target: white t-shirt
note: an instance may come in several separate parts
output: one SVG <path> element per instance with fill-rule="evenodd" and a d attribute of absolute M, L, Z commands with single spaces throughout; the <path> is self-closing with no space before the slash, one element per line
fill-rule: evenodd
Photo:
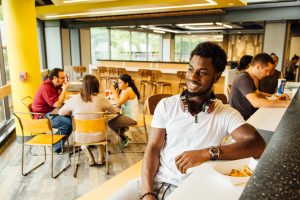
<path fill-rule="evenodd" d="M 231 133 L 231 132 L 246 123 L 240 113 L 228 105 L 224 105 L 220 100 L 216 100 L 213 112 L 209 114 L 202 112 L 198 113 L 198 123 L 195 123 L 195 117 L 188 112 L 184 112 L 180 106 L 180 95 L 162 99 L 157 105 L 152 122 L 151 127 L 160 128 L 166 128 L 166 134 L 165 143 L 160 153 L 160 164 L 158 172 L 156 176 L 156 180 L 173 184 L 174 185 L 178 185 L 186 178 L 188 174 L 183 174 L 177 169 L 174 158 L 185 151 L 201 149 L 213 146 L 219 146 L 221 143 L 223 138 Z"/>

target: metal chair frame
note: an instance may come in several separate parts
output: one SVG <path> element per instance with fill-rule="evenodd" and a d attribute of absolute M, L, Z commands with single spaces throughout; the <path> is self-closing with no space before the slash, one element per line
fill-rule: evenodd
<path fill-rule="evenodd" d="M 33 112 L 31 108 L 32 103 L 33 99 L 31 96 L 27 96 L 23 98 L 22 97 L 21 101 L 23 105 L 27 108 L 28 113 L 34 113 Z M 30 154 L 33 156 L 42 156 L 44 155 L 35 154 L 32 152 L 32 148 L 30 145 Z M 61 152 L 59 154 L 61 155 L 63 152 L 63 146 L 61 142 Z M 32 102 L 28 104 L 26 102 L 28 99 Z M 33 114 L 30 114 L 30 116 L 33 120 L 34 116 Z M 30 136 L 30 139 L 34 138 L 33 137 L 32 133 Z M 40 115 L 43 117 L 44 117 L 44 114 L 41 113 Z M 57 129 L 53 128 L 53 131 Z M 62 135 L 61 132 L 58 134 Z M 51 154 L 46 154 L 49 155 Z"/>
<path fill-rule="evenodd" d="M 51 122 L 49 118 L 37 119 L 28 118 L 20 117 L 20 115 L 31 115 L 40 114 L 42 113 L 24 112 L 15 112 L 14 114 L 16 118 L 17 118 L 21 128 L 22 134 L 22 164 L 21 169 L 23 177 L 24 176 L 26 176 L 33 171 L 45 163 L 46 159 L 46 146 L 50 146 L 51 148 L 51 176 L 52 178 L 56 178 L 71 165 L 69 143 L 67 140 L 68 148 L 68 152 L 69 164 L 62 169 L 57 173 L 54 175 L 54 158 L 53 148 L 54 144 L 55 144 L 61 141 L 64 136 L 60 135 L 55 143 L 54 142 L 54 137 L 56 137 L 53 132 Z M 24 162 L 25 158 L 24 153 L 25 145 L 34 146 L 43 146 L 44 148 L 44 160 L 34 167 L 26 172 L 24 172 Z M 25 142 L 24 139 L 24 132 L 26 131 L 30 131 L 32 135 L 33 134 L 42 135 L 42 134 L 46 135 L 47 133 L 51 133 L 51 142 L 48 141 L 44 143 L 34 143 L 33 139 L 34 140 L 36 136 L 33 138 Z M 28 126 L 27 123 L 29 123 L 33 126 Z"/>
<path fill-rule="evenodd" d="M 72 115 L 72 120 L 74 139 L 73 151 L 74 157 L 74 171 L 73 176 L 76 178 L 79 165 L 80 155 L 80 151 L 76 151 L 78 152 L 78 158 L 76 163 L 75 153 L 76 147 L 94 145 L 104 145 L 105 147 L 105 162 L 106 174 L 109 174 L 108 147 L 108 129 L 107 120 L 109 113 L 107 112 L 87 112 L 85 113 L 76 113 Z M 88 134 L 90 133 L 101 132 L 105 132 L 106 136 L 106 137 L 105 141 L 96 142 L 92 143 L 79 143 L 75 141 L 75 136 L 76 132 L 84 133 Z M 94 119 L 76 119 L 75 115 L 76 116 L 85 115 L 103 115 L 103 117 L 99 117 Z"/>

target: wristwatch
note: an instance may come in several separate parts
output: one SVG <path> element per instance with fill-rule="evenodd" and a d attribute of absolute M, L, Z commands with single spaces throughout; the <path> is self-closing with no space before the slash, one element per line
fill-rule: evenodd
<path fill-rule="evenodd" d="M 210 146 L 209 148 L 209 152 L 211 156 L 211 160 L 217 160 L 219 157 L 220 153 L 220 149 L 216 146 Z"/>

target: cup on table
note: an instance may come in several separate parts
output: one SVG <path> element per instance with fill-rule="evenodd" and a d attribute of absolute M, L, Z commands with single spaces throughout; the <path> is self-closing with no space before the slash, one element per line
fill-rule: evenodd
<path fill-rule="evenodd" d="M 286 79 L 278 79 L 277 92 L 279 94 L 284 94 L 284 88 L 286 83 Z"/>
<path fill-rule="evenodd" d="M 105 92 L 105 97 L 108 98 L 109 98 L 110 92 L 110 90 L 106 89 Z"/>

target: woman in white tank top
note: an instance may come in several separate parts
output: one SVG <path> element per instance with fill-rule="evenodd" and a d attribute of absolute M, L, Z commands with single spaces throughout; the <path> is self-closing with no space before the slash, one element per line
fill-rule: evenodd
<path fill-rule="evenodd" d="M 137 124 L 138 112 L 138 100 L 140 96 L 139 92 L 132 79 L 130 75 L 126 74 L 121 74 L 119 77 L 117 85 L 115 83 L 110 89 L 111 92 L 117 105 L 121 108 L 121 111 L 122 115 L 120 115 L 114 118 L 108 122 L 109 127 L 116 133 L 120 136 L 121 140 L 121 143 L 123 147 L 127 146 L 130 139 L 125 135 L 125 132 L 128 128 L 128 126 Z"/>

